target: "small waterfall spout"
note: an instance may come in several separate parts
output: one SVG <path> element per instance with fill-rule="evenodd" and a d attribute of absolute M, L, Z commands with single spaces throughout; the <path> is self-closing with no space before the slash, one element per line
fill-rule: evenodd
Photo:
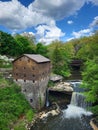
<path fill-rule="evenodd" d="M 49 95 L 49 90 L 47 88 L 46 93 L 46 107 L 49 107 L 49 97 L 48 99 Z"/>

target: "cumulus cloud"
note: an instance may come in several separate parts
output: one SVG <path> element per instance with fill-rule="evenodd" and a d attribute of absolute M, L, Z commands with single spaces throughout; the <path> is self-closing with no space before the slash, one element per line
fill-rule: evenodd
<path fill-rule="evenodd" d="M 96 27 L 97 26 L 98 28 L 98 16 L 96 16 L 93 21 L 90 25 L 90 27 Z"/>
<path fill-rule="evenodd" d="M 86 3 L 84 2 L 90 1 L 97 5 L 98 5 L 98 0 L 82 0 L 77 2 L 77 0 L 35 0 L 27 7 L 26 7 L 23 5 L 17 0 L 11 0 L 13 1 L 4 2 L 0 1 L 0 25 L 2 25 L 6 27 L 15 32 L 22 30 L 24 30 L 29 27 L 35 27 L 37 32 L 36 34 L 39 38 L 40 36 L 40 40 L 48 41 L 48 42 L 52 40 L 58 39 L 62 36 L 64 36 L 64 34 L 61 29 L 59 29 L 56 25 L 56 20 L 60 20 L 68 16 L 73 15 Z M 73 35 L 82 35 L 75 32 L 73 32 Z M 68 24 L 72 24 L 72 21 L 68 21 Z M 95 24 L 95 21 L 94 23 L 91 24 Z"/>
<path fill-rule="evenodd" d="M 87 36 L 91 34 L 91 29 L 83 29 L 85 30 L 81 30 L 77 32 L 74 31 L 72 34 L 74 37 L 75 38 L 80 38 L 82 36 Z"/>
<path fill-rule="evenodd" d="M 40 42 L 44 42 L 48 44 L 49 43 L 53 41 L 54 40 L 60 40 L 60 37 L 62 37 L 66 34 L 62 32 L 61 29 L 60 29 L 54 24 L 55 25 L 51 24 L 53 25 L 40 25 L 37 27 L 36 28 L 36 32 L 37 30 L 36 36 L 38 37 L 39 41 Z"/>
<path fill-rule="evenodd" d="M 11 0 L 13 1 L 3 2 L 0 1 L 0 25 L 3 25 L 12 30 L 16 31 L 20 30 L 25 29 L 28 27 L 37 26 L 35 25 L 42 24 L 50 24 L 51 20 L 60 20 L 60 19 L 73 14 L 83 6 L 85 0 L 84 0 L 77 2 L 77 0 L 72 0 L 68 1 L 64 0 L 48 0 L 50 1 L 44 0 L 36 0 L 33 2 L 27 7 L 26 7 L 23 5 L 17 0 Z"/>
<path fill-rule="evenodd" d="M 69 24 L 73 24 L 73 22 L 74 21 L 70 20 L 66 22 Z"/>
<path fill-rule="evenodd" d="M 76 13 L 76 11 L 80 10 L 80 8 L 84 5 L 85 1 L 86 0 L 82 0 L 77 2 L 77 0 L 68 0 L 70 1 L 66 0 L 47 0 L 49 1 L 45 0 L 36 0 L 31 4 L 29 5 L 29 9 L 33 11 L 39 12 L 46 16 L 50 17 L 56 20 L 59 20 L 67 16 L 72 15 L 75 13 Z"/>
<path fill-rule="evenodd" d="M 51 20 L 51 18 L 49 18 L 46 16 L 42 17 L 44 16 L 40 13 L 35 12 L 37 11 L 30 11 L 27 7 L 23 6 L 20 2 L 16 0 L 13 0 L 9 2 L 0 2 L 0 24 L 3 25 L 12 30 L 15 31 L 23 29 L 26 29 L 28 27 L 35 26 L 39 24 L 46 23 L 46 24 L 50 22 Z"/>

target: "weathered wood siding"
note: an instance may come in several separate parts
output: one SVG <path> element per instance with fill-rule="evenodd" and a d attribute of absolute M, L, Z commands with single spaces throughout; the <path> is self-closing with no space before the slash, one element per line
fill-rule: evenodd
<path fill-rule="evenodd" d="M 28 80 L 32 80 L 34 82 L 37 80 L 41 80 L 43 78 L 47 76 L 49 76 L 50 70 L 50 64 L 49 62 L 43 63 L 41 63 L 37 64 L 36 62 L 29 58 L 25 56 L 22 57 L 16 60 L 13 64 L 13 75 L 14 79 L 18 80 L 19 79 L 23 79 L 24 81 Z"/>

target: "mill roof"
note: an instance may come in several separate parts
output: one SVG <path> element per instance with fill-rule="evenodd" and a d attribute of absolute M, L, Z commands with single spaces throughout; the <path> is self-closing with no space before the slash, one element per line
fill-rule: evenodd
<path fill-rule="evenodd" d="M 39 54 L 25 54 L 21 56 L 14 60 L 15 61 L 20 58 L 20 57 L 25 56 L 33 60 L 38 63 L 49 62 L 51 61 L 47 58 Z"/>

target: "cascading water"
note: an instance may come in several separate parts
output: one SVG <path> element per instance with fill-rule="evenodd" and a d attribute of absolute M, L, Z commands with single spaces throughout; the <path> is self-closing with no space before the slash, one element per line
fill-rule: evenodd
<path fill-rule="evenodd" d="M 65 116 L 65 117 L 69 118 L 73 117 L 71 118 L 75 117 L 74 118 L 80 117 L 80 119 L 83 115 L 88 116 L 92 115 L 92 113 L 86 110 L 91 104 L 85 101 L 85 98 L 83 94 L 79 93 L 81 91 L 81 87 L 80 89 L 79 86 L 81 83 L 82 82 L 73 82 L 72 85 L 73 83 L 73 87 L 75 91 L 77 90 L 78 92 L 73 92 L 70 105 L 68 105 L 68 109 L 67 109 L 63 111 Z"/>
<path fill-rule="evenodd" d="M 83 94 L 82 96 L 82 94 L 77 92 L 73 92 L 71 102 L 72 105 L 77 106 L 78 106 L 85 109 L 89 107 L 90 105 L 90 103 L 85 101 L 85 98 Z"/>
<path fill-rule="evenodd" d="M 49 90 L 47 88 L 46 93 L 46 107 L 49 107 L 49 99 L 48 98 L 49 94 Z"/>
<path fill-rule="evenodd" d="M 89 122 L 91 118 L 91 116 L 89 116 L 93 113 L 86 111 L 85 107 L 86 109 L 87 104 L 85 102 L 84 104 L 84 99 L 83 95 L 79 94 L 81 93 L 74 92 L 73 93 L 70 105 L 68 105 L 68 108 L 64 110 L 62 114 L 55 117 L 49 118 L 45 119 L 47 120 L 42 120 L 40 121 L 31 128 L 31 130 L 58 130 L 62 129 L 63 130 L 93 130 L 90 125 Z M 80 91 L 79 88 L 78 89 L 76 88 L 79 87 L 79 82 L 76 86 L 75 82 L 73 82 L 75 89 L 79 91 L 78 92 Z"/>

